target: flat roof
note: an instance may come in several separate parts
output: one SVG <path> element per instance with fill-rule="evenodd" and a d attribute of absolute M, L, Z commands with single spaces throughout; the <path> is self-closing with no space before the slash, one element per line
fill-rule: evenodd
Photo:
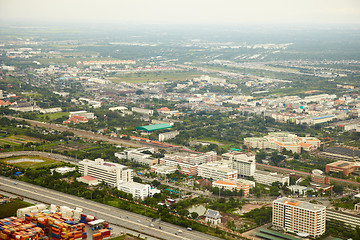
<path fill-rule="evenodd" d="M 313 120 L 317 120 L 322 119 L 334 117 L 334 115 L 328 115 L 330 116 L 325 116 L 313 118 Z"/>
<path fill-rule="evenodd" d="M 260 232 L 263 233 L 275 236 L 283 239 L 292 240 L 298 240 L 300 239 L 292 236 L 277 232 L 267 229 L 261 229 Z"/>
<path fill-rule="evenodd" d="M 172 126 L 168 124 L 164 123 L 159 123 L 161 124 L 157 124 L 142 126 L 134 128 L 137 130 L 151 131 L 160 130 L 165 129 L 172 128 Z"/>
<path fill-rule="evenodd" d="M 325 209 L 326 207 L 321 205 L 313 204 L 308 202 L 300 201 L 296 199 L 286 198 L 288 197 L 282 197 L 284 198 L 280 198 L 273 201 L 279 203 L 281 203 L 287 205 L 295 206 L 301 208 L 314 211 L 319 210 Z"/>

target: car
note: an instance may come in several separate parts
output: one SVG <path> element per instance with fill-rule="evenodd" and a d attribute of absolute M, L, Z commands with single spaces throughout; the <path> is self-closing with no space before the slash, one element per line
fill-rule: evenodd
<path fill-rule="evenodd" d="M 192 228 L 187 228 L 188 231 L 192 231 Z"/>
<path fill-rule="evenodd" d="M 17 185 L 16 181 L 15 183 L 14 181 L 14 185 Z"/>

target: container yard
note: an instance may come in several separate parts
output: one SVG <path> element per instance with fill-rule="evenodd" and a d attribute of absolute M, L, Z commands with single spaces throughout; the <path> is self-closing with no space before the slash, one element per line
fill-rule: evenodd
<path fill-rule="evenodd" d="M 37 204 L 39 205 L 18 209 L 17 213 L 17 217 L 13 217 L 5 218 L 0 220 L 0 239 L 3 240 L 60 240 L 94 239 L 99 240 L 105 239 L 110 237 L 111 233 L 108 223 L 93 216 L 83 213 L 81 208 L 72 209 L 63 205 L 59 207 L 52 205 L 48 208 L 43 204 Z"/>

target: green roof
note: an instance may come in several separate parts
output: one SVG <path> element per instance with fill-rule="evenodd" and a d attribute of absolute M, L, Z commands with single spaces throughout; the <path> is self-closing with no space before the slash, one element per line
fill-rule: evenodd
<path fill-rule="evenodd" d="M 289 235 L 284 234 L 270 230 L 266 229 L 261 229 L 260 232 L 274 236 L 284 239 L 289 240 L 298 240 L 300 239 Z"/>
<path fill-rule="evenodd" d="M 138 130 L 142 130 L 150 132 L 151 131 L 166 129 L 168 128 L 172 128 L 172 126 L 168 124 L 164 123 L 159 124 L 149 125 L 137 127 L 134 129 Z"/>
<path fill-rule="evenodd" d="M 270 240 L 283 240 L 282 238 L 278 238 L 273 236 L 261 233 L 256 233 L 255 236 Z"/>

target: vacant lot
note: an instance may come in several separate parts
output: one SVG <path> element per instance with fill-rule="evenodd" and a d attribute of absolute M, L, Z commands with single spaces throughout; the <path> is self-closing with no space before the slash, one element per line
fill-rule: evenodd
<path fill-rule="evenodd" d="M 15 157 L 0 159 L 0 162 L 9 164 L 17 167 L 28 168 L 36 168 L 53 165 L 57 163 L 58 163 L 58 161 L 51 159 L 38 156 L 18 156 L 20 157 Z"/>
<path fill-rule="evenodd" d="M 179 81 L 183 80 L 192 79 L 196 77 L 199 77 L 201 75 L 194 73 L 196 72 L 157 72 L 153 73 L 135 73 L 129 74 L 119 75 L 115 77 L 108 78 L 106 79 L 117 83 L 122 82 L 139 83 L 142 82 L 154 82 L 175 81 Z"/>
<path fill-rule="evenodd" d="M 32 204 L 22 201 L 18 200 L 14 200 L 14 201 L 8 203 L 0 204 L 0 219 L 9 217 L 14 216 L 16 216 L 17 209 L 23 208 L 26 207 L 31 206 Z"/>
<path fill-rule="evenodd" d="M 36 138 L 20 135 L 15 135 L 13 136 L 6 137 L 4 138 L 0 138 L 0 146 L 8 144 L 9 145 L 13 145 L 15 146 L 28 143 L 29 142 L 40 142 L 40 140 Z"/>

